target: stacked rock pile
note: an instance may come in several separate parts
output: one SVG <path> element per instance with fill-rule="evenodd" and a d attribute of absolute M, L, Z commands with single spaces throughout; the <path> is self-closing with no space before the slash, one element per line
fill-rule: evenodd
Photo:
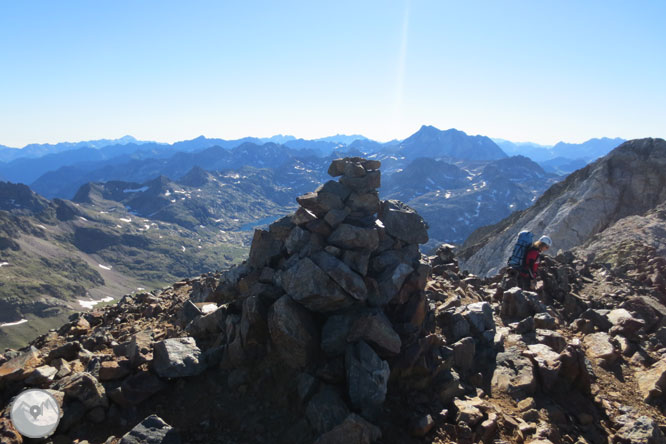
<path fill-rule="evenodd" d="M 273 223 L 266 230 L 256 229 L 247 262 L 227 273 L 210 299 L 222 306 L 214 312 L 201 317 L 191 308 L 194 317 L 185 329 L 200 341 L 213 340 L 223 369 L 245 368 L 267 358 L 275 365 L 284 365 L 298 372 L 293 381 L 305 406 L 306 415 L 324 443 L 339 438 L 342 429 L 363 423 L 376 436 L 377 430 L 367 422 L 378 418 L 386 396 L 392 363 L 400 363 L 405 351 L 422 336 L 426 312 L 425 285 L 431 267 L 421 257 L 418 245 L 428 241 L 427 226 L 418 214 L 398 201 L 380 201 L 377 190 L 380 185 L 380 161 L 346 158 L 333 161 L 328 172 L 339 181 L 330 180 L 316 190 L 297 198 L 300 206 L 296 212 Z"/>

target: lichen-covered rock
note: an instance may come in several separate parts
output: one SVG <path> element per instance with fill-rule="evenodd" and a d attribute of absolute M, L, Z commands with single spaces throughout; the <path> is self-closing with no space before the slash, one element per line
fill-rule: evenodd
<path fill-rule="evenodd" d="M 126 361 L 105 361 L 101 363 L 99 371 L 99 381 L 105 381 L 121 379 L 130 374 L 130 370 L 129 366 Z"/>

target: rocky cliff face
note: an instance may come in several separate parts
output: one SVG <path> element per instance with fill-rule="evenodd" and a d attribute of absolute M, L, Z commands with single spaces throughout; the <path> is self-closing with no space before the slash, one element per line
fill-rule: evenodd
<path fill-rule="evenodd" d="M 582 244 L 624 217 L 643 214 L 666 201 L 666 142 L 662 139 L 642 139 L 626 142 L 605 157 L 570 175 L 566 180 L 551 187 L 531 208 L 514 214 L 496 225 L 479 229 L 468 238 L 461 252 L 463 267 L 477 274 L 486 275 L 497 273 L 505 264 L 519 231 L 526 229 L 533 231 L 535 235 L 548 234 L 554 241 L 554 250 L 567 250 Z"/>

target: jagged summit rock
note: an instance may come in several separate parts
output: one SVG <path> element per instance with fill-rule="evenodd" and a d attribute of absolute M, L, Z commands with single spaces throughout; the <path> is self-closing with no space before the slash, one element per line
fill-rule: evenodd
<path fill-rule="evenodd" d="M 11 211 L 27 211 L 37 213 L 41 212 L 48 208 L 50 204 L 48 200 L 35 193 L 26 185 L 20 183 L 16 184 L 9 182 L 4 182 L 0 181 L 0 210 Z"/>
<path fill-rule="evenodd" d="M 553 239 L 555 253 L 559 250 L 565 251 L 583 244 L 593 236 L 625 217 L 644 214 L 666 201 L 666 140 L 649 138 L 625 142 L 606 156 L 567 177 L 564 181 L 554 185 L 541 196 L 533 206 L 526 210 L 515 213 L 496 225 L 479 229 L 468 238 L 460 253 L 463 268 L 480 275 L 495 275 L 505 264 L 519 231 L 527 228 L 538 235 L 547 234 Z"/>

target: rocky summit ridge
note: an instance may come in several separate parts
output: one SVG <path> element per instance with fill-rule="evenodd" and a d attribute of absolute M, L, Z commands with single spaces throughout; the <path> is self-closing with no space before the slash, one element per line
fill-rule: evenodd
<path fill-rule="evenodd" d="M 571 174 L 563 181 L 552 186 L 528 209 L 514 213 L 495 225 L 478 229 L 466 240 L 460 253 L 463 268 L 480 275 L 495 275 L 505 264 L 519 232 L 526 229 L 538 235 L 547 234 L 553 239 L 555 250 L 565 251 L 585 244 L 592 237 L 624 218 L 644 214 L 666 201 L 666 140 L 647 138 L 628 141 L 613 150 L 606 156 Z"/>
<path fill-rule="evenodd" d="M 80 315 L 21 350 L 0 355 L 0 438 L 5 442 L 23 442 L 7 418 L 10 399 L 27 386 L 49 389 L 64 412 L 56 435 L 42 442 L 115 443 L 418 443 L 663 443 L 666 378 L 666 298 L 649 282 L 636 279 L 626 269 L 615 271 L 604 264 L 577 258 L 569 253 L 544 260 L 537 292 L 522 291 L 500 276 L 484 279 L 460 270 L 453 248 L 444 244 L 431 257 L 422 256 L 417 245 L 428 242 L 427 228 L 419 215 L 398 201 L 379 201 L 376 190 L 380 185 L 379 163 L 358 158 L 334 160 L 328 172 L 337 178 L 298 198 L 299 210 L 255 232 L 248 261 L 227 271 L 182 281 L 160 291 L 125 296 L 118 304 Z M 658 267 L 657 255 L 640 259 Z"/>

